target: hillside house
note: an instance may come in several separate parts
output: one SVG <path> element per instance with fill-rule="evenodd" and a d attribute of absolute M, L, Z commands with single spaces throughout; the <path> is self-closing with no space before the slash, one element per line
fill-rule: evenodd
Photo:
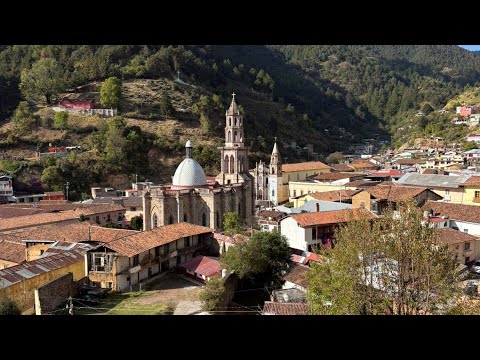
<path fill-rule="evenodd" d="M 440 228 L 435 231 L 434 240 L 439 243 L 447 245 L 448 249 L 454 254 L 456 260 L 461 264 L 468 265 L 472 263 L 475 259 L 475 248 L 478 238 L 472 235 L 456 230 L 449 228 Z"/>

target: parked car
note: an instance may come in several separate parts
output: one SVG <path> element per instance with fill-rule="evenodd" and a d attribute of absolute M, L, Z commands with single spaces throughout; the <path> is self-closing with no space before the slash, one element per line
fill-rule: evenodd
<path fill-rule="evenodd" d="M 480 274 L 480 260 L 476 260 L 475 262 L 470 269 L 471 272 L 478 274 Z"/>

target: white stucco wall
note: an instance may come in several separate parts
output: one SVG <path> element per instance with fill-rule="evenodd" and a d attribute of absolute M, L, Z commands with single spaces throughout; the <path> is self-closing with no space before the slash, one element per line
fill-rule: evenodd
<path fill-rule="evenodd" d="M 291 217 L 287 217 L 281 221 L 281 234 L 285 236 L 288 239 L 289 245 L 292 248 L 302 250 L 307 250 L 307 242 L 311 240 L 311 229 L 305 229 L 299 226 L 296 220 Z"/>

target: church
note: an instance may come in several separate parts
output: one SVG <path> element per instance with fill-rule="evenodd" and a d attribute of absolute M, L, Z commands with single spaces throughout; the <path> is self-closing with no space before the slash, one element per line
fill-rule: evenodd
<path fill-rule="evenodd" d="M 223 230 L 223 215 L 228 212 L 236 212 L 245 225 L 252 225 L 254 213 L 254 181 L 248 170 L 248 149 L 244 143 L 243 117 L 240 112 L 233 93 L 232 101 L 226 113 L 224 146 L 219 148 L 221 156 L 221 171 L 216 177 L 214 182 L 208 182 L 202 167 L 193 157 L 193 145 L 191 141 L 187 141 L 185 148 L 185 158 L 178 166 L 173 177 L 171 185 L 152 186 L 146 189 L 143 195 L 144 221 L 143 229 L 147 230 L 169 224 L 184 222 L 205 226 L 219 230 Z"/>

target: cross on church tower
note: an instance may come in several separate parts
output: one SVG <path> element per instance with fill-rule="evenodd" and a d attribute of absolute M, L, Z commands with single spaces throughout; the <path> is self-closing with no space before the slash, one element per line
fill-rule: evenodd
<path fill-rule="evenodd" d="M 235 95 L 236 95 L 233 91 L 232 95 L 233 99 L 232 98 L 233 102 L 235 99 Z"/>

